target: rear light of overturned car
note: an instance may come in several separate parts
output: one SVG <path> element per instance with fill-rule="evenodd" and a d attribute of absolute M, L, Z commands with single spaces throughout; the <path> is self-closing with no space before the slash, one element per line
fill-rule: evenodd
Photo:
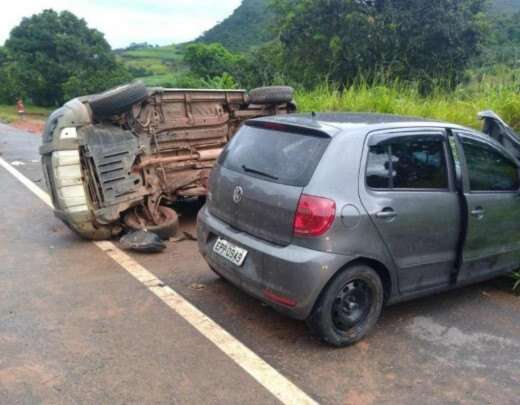
<path fill-rule="evenodd" d="M 333 224 L 336 212 L 336 206 L 335 202 L 327 198 L 302 194 L 299 200 L 293 224 L 293 232 L 295 236 L 312 237 L 320 236 L 327 232 Z"/>

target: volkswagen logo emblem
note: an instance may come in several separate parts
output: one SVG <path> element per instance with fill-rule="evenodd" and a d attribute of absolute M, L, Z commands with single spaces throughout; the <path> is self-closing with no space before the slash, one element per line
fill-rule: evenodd
<path fill-rule="evenodd" d="M 233 195 L 233 202 L 236 204 L 240 203 L 242 199 L 243 195 L 243 189 L 241 186 L 237 186 L 234 188 Z"/>

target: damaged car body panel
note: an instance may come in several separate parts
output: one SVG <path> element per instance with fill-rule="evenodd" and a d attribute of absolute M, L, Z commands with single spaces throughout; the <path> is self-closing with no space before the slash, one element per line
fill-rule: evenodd
<path fill-rule="evenodd" d="M 72 100 L 51 114 L 44 129 L 43 143 L 40 149 L 46 181 L 52 197 L 56 215 L 83 237 L 90 239 L 106 239 L 120 232 L 129 213 L 140 216 L 135 222 L 145 229 L 149 226 L 160 226 L 164 220 L 159 207 L 183 198 L 202 197 L 207 194 L 207 184 L 210 171 L 223 148 L 245 120 L 256 117 L 291 113 L 296 109 L 292 101 L 292 89 L 285 87 L 270 87 L 259 89 L 263 99 L 257 101 L 243 90 L 192 90 L 149 88 L 138 82 L 108 91 L 100 95 L 83 97 Z"/>
<path fill-rule="evenodd" d="M 511 154 L 518 160 L 520 161 L 520 137 L 505 121 L 494 112 L 489 110 L 478 113 L 478 117 L 483 121 L 483 132 L 498 142 Z"/>

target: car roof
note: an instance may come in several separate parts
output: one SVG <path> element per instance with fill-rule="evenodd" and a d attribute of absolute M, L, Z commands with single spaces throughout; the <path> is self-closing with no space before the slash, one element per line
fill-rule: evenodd
<path fill-rule="evenodd" d="M 364 134 L 371 131 L 395 128 L 418 127 L 433 127 L 461 129 L 474 131 L 474 130 L 450 123 L 422 118 L 389 114 L 367 113 L 297 113 L 299 114 L 280 115 L 258 118 L 254 121 L 274 122 L 275 123 L 308 128 L 324 132 L 331 136 L 334 136 L 341 132 L 360 132 Z"/>

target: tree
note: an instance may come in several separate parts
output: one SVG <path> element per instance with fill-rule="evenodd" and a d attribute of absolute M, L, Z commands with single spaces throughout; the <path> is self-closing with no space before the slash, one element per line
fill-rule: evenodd
<path fill-rule="evenodd" d="M 246 54 L 240 65 L 240 70 L 235 73 L 236 79 L 238 80 L 241 87 L 250 89 L 256 87 L 272 85 L 277 85 L 290 84 L 289 80 L 290 76 L 286 70 L 286 65 L 283 58 L 283 52 L 280 41 L 274 40 L 252 50 Z"/>
<path fill-rule="evenodd" d="M 4 66 L 7 63 L 8 59 L 7 52 L 5 48 L 4 47 L 0 47 L 0 67 Z"/>
<path fill-rule="evenodd" d="M 457 83 L 472 57 L 478 53 L 484 25 L 482 12 L 485 0 L 280 0 L 273 3 L 278 15 L 284 59 L 290 67 L 289 71 L 302 85 L 311 86 L 325 79 L 345 86 L 362 77 L 370 82 L 383 74 L 393 79 L 429 82 L 438 81 L 451 85 Z"/>
<path fill-rule="evenodd" d="M 494 66 L 501 64 L 517 67 L 520 65 L 520 12 L 513 14 L 508 14 L 489 17 L 490 23 L 489 34 L 485 41 L 483 53 L 477 61 L 480 66 Z"/>
<path fill-rule="evenodd" d="M 22 97 L 25 95 L 21 92 L 16 90 L 16 86 L 14 83 L 12 66 L 9 63 L 8 53 L 5 48 L 1 47 L 0 48 L 0 103 L 12 103 L 18 97 Z"/>
<path fill-rule="evenodd" d="M 283 50 L 283 57 L 286 63 L 290 66 L 289 71 L 295 80 L 308 87 L 313 86 L 324 80 L 345 84 L 351 81 L 362 73 L 366 74 L 376 68 L 372 49 L 377 42 L 372 39 L 376 33 L 374 21 L 368 18 L 368 7 L 354 0 L 285 0 L 277 3 L 276 7 L 280 20 L 280 39 Z"/>
<path fill-rule="evenodd" d="M 97 92 L 130 79 L 128 72 L 117 63 L 109 45 L 101 32 L 89 28 L 84 20 L 67 11 L 58 13 L 52 10 L 45 10 L 39 14 L 23 19 L 21 23 L 11 31 L 10 36 L 5 45 L 14 79 L 20 91 L 26 94 L 35 104 L 52 106 L 62 104 L 65 99 L 82 94 Z"/>
<path fill-rule="evenodd" d="M 394 74 L 401 79 L 422 80 L 428 82 L 440 82 L 452 87 L 459 83 L 471 61 L 479 52 L 484 33 L 487 29 L 486 17 L 483 12 L 486 0 L 438 0 L 434 2 L 426 0 L 387 0 L 383 8 L 384 30 L 384 35 L 392 38 L 392 43 L 384 58 L 385 66 L 391 66 Z"/>
<path fill-rule="evenodd" d="M 240 62 L 240 56 L 232 53 L 219 43 L 213 43 L 208 45 L 200 43 L 196 43 L 187 46 L 184 55 L 184 60 L 189 66 L 192 72 L 196 75 L 204 79 L 210 79 L 216 76 L 220 76 L 226 73 L 233 75 L 233 74 Z"/>
<path fill-rule="evenodd" d="M 199 43 L 191 44 L 186 47 L 184 55 L 184 61 L 190 68 L 190 81 L 194 80 L 203 88 L 213 87 L 222 88 L 250 88 L 280 82 L 280 77 L 283 77 L 283 66 L 281 62 L 281 50 L 278 41 L 273 41 L 244 54 L 232 53 L 220 43 L 207 44 Z"/>

